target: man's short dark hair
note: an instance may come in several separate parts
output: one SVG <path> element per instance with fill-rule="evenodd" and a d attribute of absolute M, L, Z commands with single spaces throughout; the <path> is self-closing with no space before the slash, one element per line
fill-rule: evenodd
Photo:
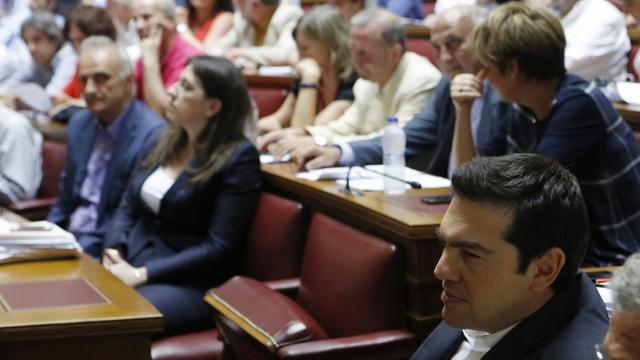
<path fill-rule="evenodd" d="M 519 253 L 518 272 L 524 273 L 533 259 L 540 257 L 550 248 L 557 247 L 563 250 L 566 258 L 565 264 L 551 288 L 556 291 L 565 287 L 576 274 L 586 251 L 590 231 L 587 211 L 577 179 L 565 168 L 555 161 L 535 154 L 514 154 L 500 157 L 477 157 L 459 167 L 452 176 L 452 191 L 455 196 L 471 201 L 490 205 L 509 210 L 513 214 L 512 223 L 503 235 L 504 239 L 516 247 Z"/>

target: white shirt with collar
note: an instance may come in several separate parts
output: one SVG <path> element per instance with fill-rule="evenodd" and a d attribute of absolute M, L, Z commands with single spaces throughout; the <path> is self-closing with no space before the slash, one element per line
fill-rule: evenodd
<path fill-rule="evenodd" d="M 461 344 L 458 350 L 450 360 L 480 360 L 496 344 L 514 328 L 518 324 L 515 324 L 507 328 L 494 333 L 465 329 L 462 331 L 465 339 Z"/>

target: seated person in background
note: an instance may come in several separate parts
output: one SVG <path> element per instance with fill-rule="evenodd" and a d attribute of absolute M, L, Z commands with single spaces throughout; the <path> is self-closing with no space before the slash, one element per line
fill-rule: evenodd
<path fill-rule="evenodd" d="M 175 4 L 173 0 L 133 0 L 133 16 L 140 39 L 141 57 L 135 63 L 135 78 L 138 98 L 146 102 L 150 108 L 164 118 L 169 107 L 169 96 L 166 89 L 178 80 L 180 74 L 189 58 L 201 52 L 181 37 L 176 31 L 175 16 Z"/>
<path fill-rule="evenodd" d="M 176 15 L 177 27 L 183 38 L 199 49 L 205 50 L 214 46 L 217 40 L 227 33 L 231 28 L 233 24 L 233 6 L 231 0 L 187 0 L 186 9 L 178 6 Z"/>
<path fill-rule="evenodd" d="M 442 281 L 442 321 L 413 355 L 412 360 L 489 359 L 594 359 L 594 345 L 604 339 L 608 320 L 605 306 L 591 280 L 584 274 L 578 272 L 589 238 L 589 221 L 577 179 L 558 162 L 533 154 L 516 154 L 500 157 L 478 157 L 458 168 L 452 178 L 453 198 L 437 232 L 443 250 L 433 274 Z"/>
<path fill-rule="evenodd" d="M 640 0 L 623 0 L 625 12 L 633 16 L 634 19 L 640 19 Z M 633 68 L 636 74 L 640 74 L 640 56 L 636 55 L 633 60 Z"/>
<path fill-rule="evenodd" d="M 444 12 L 435 18 L 434 25 L 431 31 L 431 41 L 436 52 L 439 67 L 444 75 L 440 80 L 433 95 L 416 115 L 404 128 L 406 139 L 406 150 L 405 154 L 408 159 L 420 156 L 434 148 L 434 154 L 426 169 L 429 173 L 443 177 L 449 177 L 454 170 L 451 147 L 455 122 L 455 109 L 450 94 L 450 81 L 455 75 L 466 72 L 475 73 L 481 69 L 481 65 L 474 58 L 469 39 L 474 27 L 474 21 L 479 21 L 477 8 L 470 6 L 458 6 Z M 299 165 L 308 169 L 335 165 L 370 164 L 380 164 L 383 160 L 382 137 L 346 143 L 340 143 L 335 146 L 322 147 L 315 144 L 297 149 L 292 155 Z M 473 121 L 474 143 L 478 143 L 489 139 L 492 132 L 499 128 L 499 120 L 508 109 L 508 104 L 501 102 L 495 91 L 489 91 L 489 87 L 485 83 L 483 96 L 475 100 L 472 117 Z"/>
<path fill-rule="evenodd" d="M 513 2 L 498 7 L 474 30 L 472 41 L 475 55 L 485 68 L 478 74 L 458 74 L 451 83 L 451 95 L 457 110 L 453 144 L 456 165 L 469 160 L 479 153 L 485 155 L 497 155 L 516 152 L 536 153 L 557 160 L 566 166 L 579 179 L 591 222 L 592 235 L 584 266 L 602 266 L 622 263 L 626 257 L 640 249 L 640 175 L 640 147 L 628 125 L 613 108 L 609 100 L 593 85 L 576 76 L 566 74 L 564 66 L 565 40 L 560 22 L 544 8 L 533 7 L 523 3 Z M 501 119 L 502 131 L 494 132 L 490 140 L 474 146 L 470 122 L 473 101 L 483 93 L 482 81 L 486 78 L 504 101 L 513 103 L 507 114 Z"/>
<path fill-rule="evenodd" d="M 42 135 L 33 128 L 28 118 L 23 115 L 4 106 L 0 105 L 0 151 L 0 206 L 5 206 L 16 201 L 30 199 L 34 197 L 40 185 L 42 174 Z"/>
<path fill-rule="evenodd" d="M 74 233 L 85 252 L 98 258 L 102 252 L 102 238 L 111 224 L 112 217 L 122 197 L 126 184 L 144 141 L 163 127 L 165 122 L 139 101 L 135 99 L 135 92 L 132 65 L 125 51 L 107 37 L 99 36 L 86 39 L 80 50 L 79 73 L 87 108 L 75 114 L 70 120 L 67 131 L 67 157 L 65 167 L 61 177 L 59 198 L 49 213 L 48 220 L 56 223 Z"/>
<path fill-rule="evenodd" d="M 140 40 L 136 30 L 135 24 L 132 20 L 132 7 L 131 0 L 106 0 L 106 7 L 105 9 L 113 19 L 117 34 L 117 40 L 120 45 L 124 47 L 132 60 L 138 59 L 140 55 L 140 51 L 139 44 Z"/>
<path fill-rule="evenodd" d="M 400 125 L 404 126 L 420 109 L 431 95 L 441 76 L 439 72 L 426 58 L 405 50 L 405 27 L 400 17 L 384 9 L 371 9 L 362 11 L 352 18 L 349 45 L 352 64 L 361 78 L 356 81 L 354 88 L 355 101 L 339 118 L 325 125 L 310 126 L 305 129 L 293 128 L 273 131 L 260 138 L 258 143 L 261 150 L 268 148 L 275 156 L 280 157 L 296 149 L 316 142 L 318 145 L 373 137 L 380 135 L 390 116 L 397 117 Z"/>
<path fill-rule="evenodd" d="M 292 31 L 303 12 L 301 8 L 283 3 L 278 0 L 237 0 L 237 10 L 234 16 L 232 28 L 210 48 L 204 50 L 211 55 L 223 55 L 237 66 L 248 69 L 255 69 L 262 65 L 286 65 L 292 52 L 295 52 L 295 42 L 292 35 Z"/>
<path fill-rule="evenodd" d="M 220 284 L 238 272 L 245 240 L 260 196 L 261 178 L 258 152 L 243 134 L 244 124 L 250 115 L 250 102 L 244 79 L 238 70 L 226 59 L 198 55 L 190 60 L 179 81 L 170 89 L 171 105 L 168 115 L 171 125 L 157 141 L 148 143 L 141 153 L 144 160 L 129 183 L 127 192 L 117 212 L 112 226 L 105 239 L 106 251 L 102 262 L 106 268 L 126 283 L 134 287 L 164 315 L 165 335 L 213 326 L 213 309 L 202 300 L 206 289 Z"/>
<path fill-rule="evenodd" d="M 294 30 L 294 35 L 297 45 L 300 59 L 295 66 L 300 77 L 292 85 L 286 98 L 278 110 L 274 113 L 261 119 L 258 123 L 258 129 L 261 134 L 276 129 L 289 127 L 302 128 L 309 125 L 323 125 L 339 117 L 353 103 L 353 86 L 358 77 L 350 63 L 350 56 L 348 47 L 349 25 L 340 15 L 339 11 L 334 6 L 324 5 L 315 8 L 303 16 Z"/>
<path fill-rule="evenodd" d="M 94 6 L 80 4 L 74 7 L 66 14 L 65 19 L 64 34 L 66 39 L 73 47 L 75 52 L 78 53 L 82 42 L 88 37 L 93 36 L 104 35 L 116 41 L 116 31 L 113 20 L 105 10 Z M 77 69 L 72 79 L 65 86 L 62 93 L 53 96 L 53 101 L 55 106 L 50 113 L 55 116 L 55 114 L 71 106 L 85 107 L 85 102 L 81 99 L 82 91 Z"/>
<path fill-rule="evenodd" d="M 420 20 L 424 18 L 423 4 L 423 0 L 378 0 L 377 3 L 378 7 L 386 9 L 404 18 Z"/>
<path fill-rule="evenodd" d="M 10 54 L 16 61 L 8 63 L 3 62 L 1 72 L 8 76 L 0 81 L 0 91 L 9 92 L 8 96 L 11 98 L 10 91 L 17 85 L 23 83 L 34 83 L 42 86 L 48 95 L 55 95 L 61 93 L 64 87 L 72 77 L 76 67 L 77 58 L 71 46 L 65 43 L 62 31 L 58 26 L 53 14 L 47 12 L 37 11 L 21 25 L 21 36 L 29 53 L 26 58 L 14 53 Z M 7 101 L 7 105 L 11 105 L 11 101 Z M 14 108 L 16 106 L 8 106 Z"/>
<path fill-rule="evenodd" d="M 630 49 L 630 42 L 622 13 L 608 0 L 528 0 L 536 3 L 550 3 L 550 8 L 560 16 L 566 40 L 565 59 L 565 67 L 568 73 L 580 76 L 587 80 L 597 79 L 605 94 L 613 100 L 619 100 L 613 83 L 607 87 L 607 83 L 627 79 L 627 54 Z"/>
<path fill-rule="evenodd" d="M 610 320 L 610 326 L 603 344 L 598 350 L 607 355 L 598 359 L 635 360 L 640 359 L 640 253 L 635 253 L 626 260 L 623 268 L 614 273 L 609 286 L 613 292 L 614 310 Z"/>
<path fill-rule="evenodd" d="M 344 20 L 350 21 L 353 16 L 362 10 L 376 7 L 376 0 L 327 0 L 326 3 L 333 6 L 337 7 L 340 12 Z"/>

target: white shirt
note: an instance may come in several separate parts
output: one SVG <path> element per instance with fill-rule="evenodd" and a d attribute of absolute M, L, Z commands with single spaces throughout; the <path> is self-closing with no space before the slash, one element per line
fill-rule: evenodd
<path fill-rule="evenodd" d="M 518 324 L 516 324 L 502 330 L 494 333 L 464 329 L 463 334 L 466 341 L 463 340 L 458 350 L 451 360 L 479 360 L 510 331 Z"/>
<path fill-rule="evenodd" d="M 630 42 L 622 13 L 615 8 L 608 0 L 578 0 L 569 12 L 561 21 L 565 34 L 567 45 L 565 51 L 565 65 L 568 72 L 582 77 L 588 80 L 598 79 L 608 81 L 626 79 L 627 53 L 630 49 Z"/>
<path fill-rule="evenodd" d="M 159 213 L 161 202 L 162 199 L 174 183 L 175 179 L 162 167 L 158 167 L 143 183 L 140 196 L 143 201 L 155 214 Z"/>
<path fill-rule="evenodd" d="M 0 153 L 0 191 L 6 195 L 13 201 L 29 199 L 35 196 L 42 178 L 42 135 L 32 127 L 28 119 L 23 115 L 4 106 L 0 105 Z"/>
<path fill-rule="evenodd" d="M 389 79 L 382 85 L 360 78 L 355 83 L 353 89 L 355 99 L 352 105 L 338 118 L 325 125 L 309 126 L 305 129 L 313 136 L 322 136 L 334 143 L 367 139 L 381 135 L 383 129 L 388 122 L 388 117 L 393 116 L 398 118 L 398 125 L 403 126 L 415 116 L 428 100 L 440 79 L 441 73 L 426 58 L 411 52 L 405 52 L 399 64 Z"/>

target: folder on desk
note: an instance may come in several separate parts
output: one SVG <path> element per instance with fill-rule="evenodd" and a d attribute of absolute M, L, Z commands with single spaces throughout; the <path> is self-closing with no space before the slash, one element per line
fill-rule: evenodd
<path fill-rule="evenodd" d="M 45 260 L 61 258 L 77 257 L 81 250 L 73 234 L 62 229 L 55 224 L 45 221 L 16 223 L 0 219 L 0 264 L 36 260 Z"/>

